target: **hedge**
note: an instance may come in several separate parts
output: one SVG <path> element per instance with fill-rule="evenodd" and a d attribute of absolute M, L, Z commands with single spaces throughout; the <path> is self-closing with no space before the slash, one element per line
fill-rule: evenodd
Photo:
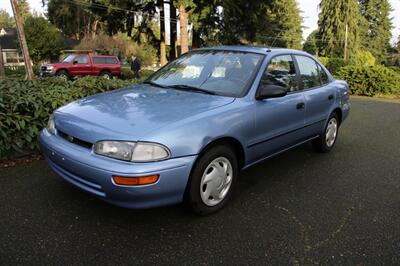
<path fill-rule="evenodd" d="M 94 94 L 130 86 L 138 82 L 135 80 L 125 80 L 117 79 L 109 80 L 99 77 L 86 77 L 71 81 L 63 81 L 57 78 L 39 79 L 31 81 L 16 79 L 10 79 L 0 80 L 0 158 L 15 152 L 24 152 L 38 149 L 37 137 L 40 130 L 46 126 L 49 116 L 55 109 L 71 101 Z"/>
<path fill-rule="evenodd" d="M 389 68 L 385 67 L 381 65 L 376 65 L 374 66 L 349 66 L 343 67 L 338 71 L 337 76 L 340 78 L 345 80 L 349 83 L 352 94 L 368 96 L 389 95 L 400 96 L 400 74 L 393 70 Z"/>
<path fill-rule="evenodd" d="M 347 65 L 346 61 L 342 58 L 334 58 L 322 57 L 318 57 L 318 59 L 329 71 L 332 75 L 336 75 L 337 73 L 340 69 L 341 68 Z"/>

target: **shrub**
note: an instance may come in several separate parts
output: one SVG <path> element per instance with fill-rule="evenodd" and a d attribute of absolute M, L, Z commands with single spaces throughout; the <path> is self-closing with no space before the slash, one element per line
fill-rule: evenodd
<path fill-rule="evenodd" d="M 7 78 L 24 78 L 25 76 L 26 71 L 24 66 L 14 66 L 12 67 L 9 66 L 5 67 L 5 73 Z M 38 74 L 39 72 L 39 68 L 37 65 L 33 65 L 33 70 L 35 74 Z"/>
<path fill-rule="evenodd" d="M 381 65 L 377 65 L 373 66 L 350 66 L 342 67 L 338 73 L 338 77 L 345 80 L 349 83 L 351 91 L 353 94 L 369 96 L 382 95 L 384 94 L 400 96 L 400 74 L 388 68 Z"/>
<path fill-rule="evenodd" d="M 19 79 L 10 79 L 0 80 L 0 158 L 15 151 L 19 152 L 23 151 L 34 150 L 38 149 L 37 137 L 40 130 L 46 125 L 49 115 L 57 108 L 76 99 L 103 92 L 130 86 L 138 81 L 132 80 L 123 80 L 119 79 L 107 80 L 100 77 L 86 77 L 72 81 L 64 81 L 55 78 L 41 79 L 30 81 Z"/>
<path fill-rule="evenodd" d="M 357 51 L 354 57 L 350 60 L 351 64 L 362 67 L 365 66 L 371 66 L 375 65 L 376 59 L 369 51 Z"/>
<path fill-rule="evenodd" d="M 318 57 L 318 59 L 329 71 L 332 75 L 336 75 L 340 68 L 347 65 L 346 61 L 342 58 L 334 58 L 322 57 Z"/>

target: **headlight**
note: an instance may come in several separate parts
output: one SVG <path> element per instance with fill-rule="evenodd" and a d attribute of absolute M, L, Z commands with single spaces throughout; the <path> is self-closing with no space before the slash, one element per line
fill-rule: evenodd
<path fill-rule="evenodd" d="M 136 142 L 114 141 L 100 141 L 95 144 L 94 149 L 95 153 L 101 155 L 109 157 L 126 161 L 139 162 L 149 162 L 163 160 L 170 158 L 170 153 L 168 149 L 160 144 L 154 143 Z"/>
<path fill-rule="evenodd" d="M 52 134 L 55 134 L 56 129 L 55 128 L 54 118 L 53 115 L 50 115 L 48 122 L 47 127 L 48 132 Z"/>
<path fill-rule="evenodd" d="M 46 67 L 46 69 L 52 71 L 54 67 L 55 66 L 50 65 Z"/>

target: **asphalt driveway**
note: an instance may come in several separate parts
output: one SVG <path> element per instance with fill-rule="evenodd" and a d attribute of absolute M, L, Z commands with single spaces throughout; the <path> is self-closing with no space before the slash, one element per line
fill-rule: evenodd
<path fill-rule="evenodd" d="M 353 98 L 351 115 L 341 129 L 336 147 L 330 154 L 321 155 L 313 152 L 310 145 L 305 145 L 256 166 L 242 173 L 234 199 L 223 211 L 208 217 L 198 217 L 186 212 L 178 206 L 139 211 L 123 209 L 109 205 L 69 185 L 50 171 L 43 160 L 26 165 L 0 170 L 0 265 L 23 264 L 105 264 L 109 265 L 128 264 L 295 264 L 363 264 L 367 265 L 388 264 L 400 264 L 400 104 Z"/>

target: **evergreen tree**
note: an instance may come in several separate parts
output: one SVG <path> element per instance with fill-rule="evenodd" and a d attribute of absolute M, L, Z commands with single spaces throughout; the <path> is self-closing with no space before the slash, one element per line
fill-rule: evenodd
<path fill-rule="evenodd" d="M 300 15 L 300 11 L 295 0 L 276 0 L 271 2 L 271 6 L 269 10 L 270 25 L 272 25 L 270 36 L 276 38 L 268 44 L 274 46 L 281 47 L 297 49 L 301 49 L 302 47 L 301 43 L 302 39 L 302 19 Z"/>
<path fill-rule="evenodd" d="M 317 43 L 318 47 L 320 47 L 319 54 L 323 56 L 334 57 L 344 57 L 345 54 L 344 45 L 345 47 L 346 25 L 348 30 L 347 39 L 347 58 L 353 56 L 359 47 L 359 31 L 360 15 L 359 6 L 356 0 L 321 0 L 320 7 L 320 11 L 318 23 L 318 33 L 319 39 Z"/>
<path fill-rule="evenodd" d="M 302 31 L 301 25 L 302 21 L 299 9 L 295 0 L 265 0 L 259 1 L 231 0 L 223 1 L 223 21 L 221 31 L 222 43 L 250 43 L 274 46 L 301 49 Z"/>
<path fill-rule="evenodd" d="M 26 1 L 28 0 L 17 0 L 18 5 L 21 16 L 24 21 L 29 17 L 32 15 L 30 11 L 30 7 L 28 2 Z"/>
<path fill-rule="evenodd" d="M 313 55 L 317 55 L 317 38 L 318 30 L 314 30 L 314 31 L 310 33 L 305 42 L 303 46 L 303 50 Z"/>
<path fill-rule="evenodd" d="M 15 22 L 13 17 L 8 14 L 8 12 L 4 9 L 0 9 L 0 29 L 3 28 L 8 28 L 15 27 Z"/>
<path fill-rule="evenodd" d="M 361 14 L 364 19 L 361 29 L 361 44 L 362 48 L 366 50 L 371 52 L 380 62 L 383 58 L 384 54 L 386 54 L 390 46 L 391 32 L 392 24 L 391 20 L 389 16 L 390 15 L 391 7 L 388 0 L 360 0 L 360 10 Z"/>

